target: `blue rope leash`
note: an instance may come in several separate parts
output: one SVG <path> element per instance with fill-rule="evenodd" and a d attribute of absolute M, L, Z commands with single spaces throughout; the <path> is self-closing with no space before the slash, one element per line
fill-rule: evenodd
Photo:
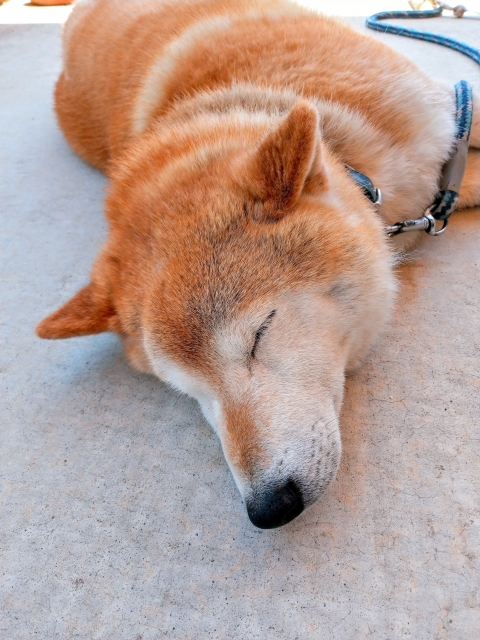
<path fill-rule="evenodd" d="M 434 202 L 425 213 L 435 219 L 443 221 L 444 226 L 439 232 L 435 232 L 431 225 L 425 230 L 433 235 L 439 235 L 445 228 L 451 215 L 458 205 L 460 184 L 465 166 L 468 143 L 472 121 L 473 107 L 472 86 L 467 82 L 463 80 L 455 85 L 456 103 L 456 122 L 457 128 L 454 148 L 450 159 L 444 167 L 441 181 L 440 190 Z M 480 64 L 480 50 L 454 39 L 441 35 L 384 23 L 380 21 L 393 18 L 398 19 L 406 18 L 425 19 L 442 16 L 443 8 L 440 6 L 432 10 L 420 11 L 399 11 L 381 12 L 373 15 L 366 20 L 366 26 L 374 30 L 418 39 L 445 46 L 460 52 Z M 390 234 L 392 235 L 416 228 L 416 224 L 427 218 L 425 217 L 416 221 L 409 220 L 397 224 L 390 228 Z"/>
<path fill-rule="evenodd" d="M 366 26 L 372 29 L 385 33 L 389 33 L 417 39 L 423 40 L 454 49 L 469 57 L 480 65 L 480 50 L 449 37 L 428 32 L 423 32 L 413 29 L 380 22 L 387 19 L 424 19 L 438 17 L 442 15 L 443 7 L 438 7 L 432 10 L 418 11 L 400 11 L 380 12 L 369 17 L 366 21 Z"/>

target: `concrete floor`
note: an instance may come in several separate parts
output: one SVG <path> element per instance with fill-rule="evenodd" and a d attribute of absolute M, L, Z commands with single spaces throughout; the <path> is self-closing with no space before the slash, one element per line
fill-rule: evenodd
<path fill-rule="evenodd" d="M 175 394 L 158 381 L 131 371 L 114 336 L 106 335 L 56 342 L 42 342 L 33 335 L 34 324 L 83 285 L 106 228 L 101 214 L 104 177 L 80 161 L 66 145 L 52 115 L 52 87 L 60 67 L 58 25 L 0 26 L 2 162 L 2 424 L 0 433 L 1 521 L 0 546 L 0 638 L 7 640 L 103 639 L 108 640 L 204 639 L 359 640 L 367 637 L 382 640 L 477 640 L 480 636 L 480 472 L 478 463 L 480 443 L 480 210 L 457 213 L 444 237 L 426 240 L 412 262 L 399 269 L 401 287 L 395 319 L 365 364 L 348 382 L 342 424 L 344 451 L 340 473 L 323 499 L 284 529 L 259 531 L 250 524 L 216 439 L 193 401 Z M 463 77 L 480 86 L 479 67 L 454 52 L 392 36 L 381 37 L 451 83 Z M 428 26 L 478 44 L 478 22 L 442 20 Z"/>

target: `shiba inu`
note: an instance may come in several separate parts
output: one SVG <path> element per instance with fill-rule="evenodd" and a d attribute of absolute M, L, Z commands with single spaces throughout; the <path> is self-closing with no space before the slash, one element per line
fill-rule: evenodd
<path fill-rule="evenodd" d="M 110 234 L 94 266 L 90 282 L 68 302 L 36 327 L 41 338 L 64 338 L 111 331 L 119 334 L 132 367 L 153 374 L 196 399 L 217 434 L 252 523 L 270 529 L 288 523 L 316 500 L 335 476 L 341 453 L 339 418 L 346 371 L 357 366 L 387 321 L 395 298 L 395 250 L 406 250 L 419 234 L 414 233 L 389 240 L 384 225 L 422 214 L 434 198 L 443 164 L 448 160 L 455 134 L 455 104 L 453 90 L 427 78 L 414 64 L 381 43 L 334 20 L 282 0 L 80 0 L 75 7 L 64 31 L 64 66 L 55 93 L 57 119 L 73 149 L 88 162 L 107 173 L 111 182 L 105 205 Z M 480 205 L 480 117 L 476 105 L 468 162 L 459 202 L 462 207 Z M 369 176 L 384 194 L 379 212 L 348 172 L 346 164 Z"/>

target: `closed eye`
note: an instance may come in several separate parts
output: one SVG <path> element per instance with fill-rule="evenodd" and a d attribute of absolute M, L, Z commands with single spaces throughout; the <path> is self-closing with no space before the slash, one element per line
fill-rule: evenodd
<path fill-rule="evenodd" d="M 270 325 L 273 318 L 276 312 L 274 309 L 267 317 L 260 327 L 256 333 L 253 346 L 250 354 L 251 358 L 255 358 L 255 353 L 261 338 L 267 330 Z"/>

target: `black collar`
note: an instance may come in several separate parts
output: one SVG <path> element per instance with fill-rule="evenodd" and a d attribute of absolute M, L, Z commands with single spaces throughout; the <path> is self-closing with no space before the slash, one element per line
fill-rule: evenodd
<path fill-rule="evenodd" d="M 381 205 L 382 202 L 381 191 L 375 187 L 372 181 L 364 174 L 354 169 L 348 165 L 345 165 L 345 167 L 350 176 L 360 187 L 363 191 L 364 195 L 374 204 Z"/>

